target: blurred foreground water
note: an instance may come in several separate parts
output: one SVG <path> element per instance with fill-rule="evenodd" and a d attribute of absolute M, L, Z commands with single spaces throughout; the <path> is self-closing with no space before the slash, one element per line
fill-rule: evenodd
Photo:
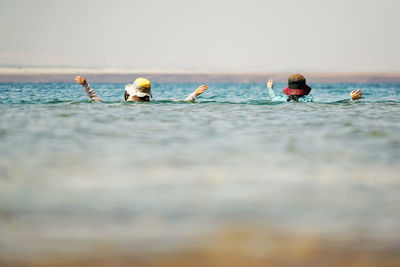
<path fill-rule="evenodd" d="M 90 103 L 79 85 L 63 83 L 34 84 L 30 83 L 17 84 L 3 83 L 0 87 L 0 264 L 21 266 L 62 264 L 107 266 L 118 265 L 210 265 L 258 264 L 319 266 L 344 265 L 375 266 L 400 265 L 400 84 L 314 84 L 312 93 L 317 103 L 270 103 L 263 84 L 214 84 L 194 103 L 175 102 L 194 90 L 199 84 L 153 84 L 154 101 L 150 103 L 127 103 L 123 101 L 124 84 L 93 84 L 104 103 Z M 356 102 L 350 101 L 348 93 L 357 87 L 364 91 L 364 99 Z M 284 87 L 278 84 L 275 91 Z"/>

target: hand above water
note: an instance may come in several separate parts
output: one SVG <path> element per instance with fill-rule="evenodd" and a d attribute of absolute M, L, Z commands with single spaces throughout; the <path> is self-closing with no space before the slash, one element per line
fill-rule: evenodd
<path fill-rule="evenodd" d="M 202 85 L 198 87 L 195 91 L 196 98 L 198 96 L 208 89 L 208 85 Z"/>
<path fill-rule="evenodd" d="M 273 86 L 274 84 L 272 79 L 270 79 L 267 84 L 267 88 L 273 88 Z"/>
<path fill-rule="evenodd" d="M 353 90 L 350 94 L 351 98 L 354 100 L 358 100 L 358 99 L 362 98 L 362 92 L 359 88 L 357 91 Z"/>
<path fill-rule="evenodd" d="M 75 79 L 76 83 L 77 83 L 83 86 L 87 85 L 87 82 L 85 78 L 81 76 L 76 76 Z"/>

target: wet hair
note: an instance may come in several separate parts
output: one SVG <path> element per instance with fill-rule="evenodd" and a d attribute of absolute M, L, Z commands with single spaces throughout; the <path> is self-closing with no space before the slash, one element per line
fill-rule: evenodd
<path fill-rule="evenodd" d="M 127 101 L 127 100 L 129 96 L 130 95 L 126 92 L 128 91 L 125 91 L 124 96 L 125 101 Z"/>
<path fill-rule="evenodd" d="M 146 95 L 147 96 L 139 97 L 143 102 L 150 102 L 150 97 Z"/>
<path fill-rule="evenodd" d="M 290 95 L 289 97 L 288 95 L 287 102 L 293 101 L 296 102 L 300 101 L 299 100 L 299 96 L 295 95 Z"/>

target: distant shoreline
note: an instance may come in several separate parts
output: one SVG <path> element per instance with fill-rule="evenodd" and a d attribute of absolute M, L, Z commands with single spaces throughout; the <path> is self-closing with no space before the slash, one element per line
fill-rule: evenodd
<path fill-rule="evenodd" d="M 256 73 L 235 72 L 231 73 L 226 72 L 187 72 L 173 71 L 169 72 L 157 71 L 150 71 L 144 72 L 133 70 L 112 70 L 90 69 L 64 69 L 56 68 L 52 69 L 16 68 L 0 68 L 0 82 L 31 82 L 35 83 L 46 82 L 74 82 L 74 75 L 83 75 L 91 82 L 99 82 L 126 83 L 131 82 L 138 77 L 145 77 L 149 79 L 153 82 L 188 83 L 265 83 L 270 77 L 277 82 L 286 82 L 288 77 L 291 73 L 286 72 L 274 73 L 270 72 Z M 370 72 L 348 73 L 321 73 L 313 72 L 307 73 L 303 72 L 309 83 L 400 83 L 400 72 L 388 72 L 374 73 Z"/>

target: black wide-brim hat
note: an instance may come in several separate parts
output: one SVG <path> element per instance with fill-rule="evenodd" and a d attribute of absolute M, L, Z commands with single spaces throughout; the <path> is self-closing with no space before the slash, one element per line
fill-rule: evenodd
<path fill-rule="evenodd" d="M 292 74 L 288 79 L 288 86 L 282 92 L 286 95 L 295 95 L 297 96 L 308 95 L 312 89 L 313 88 L 309 87 L 306 83 L 306 80 L 304 76 L 300 74 Z"/>

